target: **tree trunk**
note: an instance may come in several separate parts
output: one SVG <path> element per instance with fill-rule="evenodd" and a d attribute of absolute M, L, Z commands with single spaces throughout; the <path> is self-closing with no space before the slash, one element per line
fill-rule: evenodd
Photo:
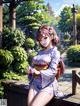
<path fill-rule="evenodd" d="M 2 16 L 3 18 L 2 12 L 3 14 L 2 4 L 2 0 L 0 0 L 0 49 L 2 46 L 2 31 L 3 21 Z"/>
<path fill-rule="evenodd" d="M 9 24 L 13 31 L 14 30 L 16 29 L 16 7 L 15 0 L 13 0 L 10 2 L 9 9 L 9 14 L 10 12 L 9 17 Z"/>

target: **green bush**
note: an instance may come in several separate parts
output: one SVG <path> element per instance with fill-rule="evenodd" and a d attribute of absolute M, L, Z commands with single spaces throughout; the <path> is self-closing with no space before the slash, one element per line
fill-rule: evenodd
<path fill-rule="evenodd" d="M 80 45 L 76 45 L 74 46 L 70 46 L 67 52 L 67 56 L 69 63 L 80 63 Z"/>
<path fill-rule="evenodd" d="M 22 76 L 11 71 L 10 72 L 6 72 L 3 74 L 4 78 L 4 79 L 9 80 L 19 80 L 26 81 L 27 78 L 24 76 Z"/>
<path fill-rule="evenodd" d="M 9 49 L 14 46 L 22 46 L 24 44 L 25 40 L 25 36 L 23 32 L 21 30 L 17 29 L 13 31 L 6 27 L 4 27 L 3 32 L 3 47 Z"/>
<path fill-rule="evenodd" d="M 11 52 L 7 50 L 0 49 L 0 68 L 4 68 L 4 69 L 9 67 L 13 61 L 14 59 L 14 58 Z"/>
<path fill-rule="evenodd" d="M 32 48 L 30 49 L 34 48 L 35 44 L 34 40 L 31 38 L 27 38 L 25 41 L 25 47 L 28 48 Z"/>
<path fill-rule="evenodd" d="M 25 50 L 24 49 L 24 48 L 17 46 L 16 46 L 12 48 L 11 51 L 14 57 L 14 62 L 22 62 L 27 61 L 27 54 Z"/>
<path fill-rule="evenodd" d="M 27 70 L 29 65 L 27 61 L 25 61 L 21 63 L 17 62 L 13 64 L 15 65 L 13 67 L 16 72 L 20 74 L 26 74 Z"/>

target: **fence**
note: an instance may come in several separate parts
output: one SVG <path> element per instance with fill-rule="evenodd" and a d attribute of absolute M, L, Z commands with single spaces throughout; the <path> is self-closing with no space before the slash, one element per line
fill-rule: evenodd
<path fill-rule="evenodd" d="M 72 94 L 75 95 L 76 94 L 76 90 L 77 84 L 78 82 L 80 85 L 80 77 L 77 73 L 76 75 L 76 70 L 73 70 L 72 73 Z"/>

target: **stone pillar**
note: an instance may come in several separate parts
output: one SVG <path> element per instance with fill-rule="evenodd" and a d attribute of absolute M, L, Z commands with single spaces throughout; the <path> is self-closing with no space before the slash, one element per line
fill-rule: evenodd
<path fill-rule="evenodd" d="M 73 16 L 73 44 L 76 45 L 77 43 L 77 27 L 76 16 L 77 10 L 75 8 L 74 3 L 73 6 L 72 10 Z"/>
<path fill-rule="evenodd" d="M 0 49 L 2 46 L 2 33 L 3 21 L 3 17 L 2 19 L 3 15 L 2 12 L 3 14 L 2 4 L 2 0 L 0 0 Z"/>

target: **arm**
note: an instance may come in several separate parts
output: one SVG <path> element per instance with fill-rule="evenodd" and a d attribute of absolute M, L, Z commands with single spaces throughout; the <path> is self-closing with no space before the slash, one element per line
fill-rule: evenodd
<path fill-rule="evenodd" d="M 38 71 L 34 68 L 30 66 L 29 65 L 29 69 L 28 73 L 30 74 L 34 74 L 39 75 L 40 73 L 40 71 Z"/>
<path fill-rule="evenodd" d="M 44 71 L 45 70 L 41 70 L 41 72 L 40 70 L 41 76 L 45 76 L 49 77 L 54 75 L 55 76 L 57 72 L 57 66 L 60 59 L 60 52 L 56 50 L 56 51 L 52 53 L 52 58 L 48 69 Z"/>

